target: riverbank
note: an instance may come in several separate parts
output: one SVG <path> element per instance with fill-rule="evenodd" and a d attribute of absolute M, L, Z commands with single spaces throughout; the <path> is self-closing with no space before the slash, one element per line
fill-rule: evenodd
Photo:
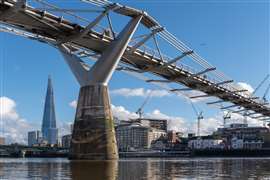
<path fill-rule="evenodd" d="M 190 158 L 197 157 L 270 157 L 270 149 L 262 149 L 248 150 L 244 149 L 240 150 L 231 150 L 211 149 L 206 150 L 202 150 L 180 151 L 151 151 L 129 152 L 119 152 L 119 157 L 124 159 L 125 158 L 173 158 L 192 157 Z M 41 149 L 29 149 L 27 150 L 23 149 L 15 151 L 0 151 L 0 158 L 18 158 L 22 157 L 29 158 L 68 158 L 68 150 L 59 149 L 51 148 Z"/>
<path fill-rule="evenodd" d="M 153 152 L 149 151 L 143 152 L 119 152 L 119 157 L 122 158 L 167 158 L 174 157 L 172 158 L 183 157 L 192 157 L 190 158 L 197 157 L 270 157 L 270 149 L 264 149 L 248 150 L 244 149 L 246 150 L 241 149 L 243 150 L 202 150 L 182 151 L 178 151 L 158 152 Z"/>
<path fill-rule="evenodd" d="M 270 149 L 261 149 L 249 150 L 243 149 L 240 149 L 236 150 L 196 150 L 192 151 L 190 156 L 193 157 L 270 157 Z"/>
<path fill-rule="evenodd" d="M 164 152 L 150 151 L 146 151 L 142 152 L 119 152 L 119 157 L 122 158 L 161 158 L 178 157 L 190 157 L 191 154 L 190 151 L 168 151 Z"/>

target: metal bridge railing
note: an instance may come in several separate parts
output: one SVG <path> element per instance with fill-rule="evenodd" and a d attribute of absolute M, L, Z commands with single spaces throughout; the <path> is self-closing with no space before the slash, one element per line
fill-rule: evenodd
<path fill-rule="evenodd" d="M 165 62 L 169 62 L 172 58 L 165 54 L 161 53 L 161 58 L 158 51 L 145 45 L 142 45 L 142 46 L 138 48 L 142 53 L 143 51 L 146 55 L 147 54 L 155 59 L 161 59 Z M 83 25 L 88 24 L 92 22 L 87 19 L 68 11 L 61 11 L 60 15 L 64 16 L 65 14 L 65 18 L 69 19 L 68 17 L 76 19 L 80 25 Z M 48 3 L 42 0 L 33 0 L 38 4 L 40 4 L 40 9 L 44 8 L 42 9 L 49 11 L 52 9 L 51 12 L 52 12 L 56 10 L 60 10 L 62 9 L 54 5 Z M 195 74 L 199 72 L 199 71 L 189 66 L 182 63 L 176 63 L 178 64 L 174 64 L 181 70 L 189 72 L 191 74 Z M 210 73 L 205 76 L 206 75 L 200 75 L 200 77 L 205 79 L 213 83 L 218 83 L 222 81 L 222 80 L 216 77 L 215 77 Z M 240 90 L 239 86 L 235 85 L 237 84 L 233 84 L 227 85 L 229 84 L 224 84 L 219 86 L 222 87 L 230 91 Z M 91 30 L 100 34 L 104 34 L 104 32 L 108 29 L 98 24 Z M 245 92 L 238 93 L 247 98 L 251 98 L 250 94 Z M 133 40 L 132 40 L 130 44 L 132 47 L 132 45 L 137 43 L 139 41 Z M 104 1 L 103 5 L 107 4 L 107 5 L 111 2 L 107 1 L 106 4 Z M 259 103 L 258 99 L 253 101 L 255 101 Z M 119 33 L 115 32 L 116 36 Z"/>
<path fill-rule="evenodd" d="M 161 54 L 156 50 L 145 45 L 144 45 L 137 49 L 138 50 L 146 54 L 147 54 L 157 60 L 163 60 L 164 62 L 168 62 L 173 59 L 172 58 L 162 53 Z M 66 11 L 59 13 L 66 18 L 69 19 L 68 17 L 77 19 L 79 21 L 78 24 L 83 25 L 88 24 L 92 22 L 85 18 L 79 16 L 73 13 Z M 222 80 L 219 76 L 215 76 L 214 73 L 208 73 L 204 75 L 198 75 L 202 78 L 210 82 L 215 84 L 221 82 L 222 82 Z M 176 66 L 180 69 L 189 73 L 190 74 L 195 74 L 199 72 L 199 71 L 189 66 L 182 63 L 177 63 Z M 45 9 L 43 10 L 50 9 L 58 10 L 62 9 L 58 7 L 47 3 L 41 0 L 35 0 L 35 2 L 40 3 L 41 7 L 39 7 Z M 242 90 L 243 89 L 236 85 L 238 84 L 224 84 L 219 86 L 231 92 L 238 90 Z M 107 29 L 99 25 L 96 25 L 92 30 L 92 31 L 102 35 Z M 238 94 L 246 98 L 251 98 L 251 94 L 246 92 L 240 92 L 236 94 Z M 262 104 L 262 100 L 258 99 L 253 99 L 253 101 L 259 104 Z M 132 46 L 132 44 L 138 42 L 135 40 L 133 41 L 132 41 L 130 45 Z"/>

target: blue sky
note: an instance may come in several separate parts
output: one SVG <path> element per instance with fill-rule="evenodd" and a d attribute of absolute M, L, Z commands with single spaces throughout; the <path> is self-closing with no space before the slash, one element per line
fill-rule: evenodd
<path fill-rule="evenodd" d="M 270 57 L 269 53 L 270 45 L 270 6 L 269 1 L 206 1 L 202 2 L 196 1 L 167 1 L 133 0 L 131 1 L 119 1 L 120 3 L 132 6 L 146 11 L 158 20 L 168 30 L 191 47 L 209 62 L 237 82 L 246 82 L 254 87 L 269 73 L 270 67 Z M 55 96 L 57 119 L 61 121 L 68 122 L 73 121 L 75 110 L 69 106 L 70 102 L 77 99 L 79 88 L 78 84 L 68 68 L 59 52 L 55 49 L 44 44 L 0 32 L 0 72 L 2 85 L 1 96 L 6 96 L 16 101 L 18 114 L 29 122 L 38 124 L 41 123 L 48 74 L 51 74 L 53 81 Z M 149 103 L 145 106 L 145 112 L 151 112 L 156 109 L 167 115 L 183 117 L 189 121 L 194 121 L 196 117 L 190 105 L 183 100 L 172 95 L 161 98 L 152 98 Z M 112 80 L 109 84 L 111 91 L 122 88 L 134 88 L 157 89 L 160 87 L 147 84 L 140 80 L 126 74 L 117 72 L 113 76 Z M 116 106 L 123 106 L 128 110 L 132 112 L 136 111 L 140 104 L 144 101 L 144 97 L 125 97 L 113 94 L 111 97 L 112 104 Z M 203 110 L 206 117 L 212 117 L 220 111 L 207 106 L 202 103 L 196 103 L 196 106 Z M 60 4 L 74 8 L 83 6 L 77 1 L 73 0 L 68 3 L 59 0 L 56 4 Z M 260 95 L 264 92 L 262 90 L 257 93 Z M 83 4 L 85 7 L 90 5 Z"/>

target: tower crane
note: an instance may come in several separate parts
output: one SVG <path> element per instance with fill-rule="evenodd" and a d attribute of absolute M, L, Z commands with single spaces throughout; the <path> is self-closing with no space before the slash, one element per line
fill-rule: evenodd
<path fill-rule="evenodd" d="M 270 83 L 267 87 L 267 88 L 262 98 L 265 104 L 266 103 L 268 102 L 267 97 L 268 94 L 270 89 Z"/>
<path fill-rule="evenodd" d="M 266 76 L 255 89 L 251 94 L 251 96 L 255 94 L 261 87 L 268 79 L 270 76 L 270 74 L 267 74 Z"/>
<path fill-rule="evenodd" d="M 270 76 L 270 74 L 267 74 L 266 76 L 259 84 L 251 94 L 251 97 L 260 89 L 263 84 L 267 81 Z M 244 117 L 243 122 L 244 120 L 244 124 L 247 124 L 247 119 L 248 111 L 245 111 L 243 115 Z"/>
<path fill-rule="evenodd" d="M 196 108 L 192 101 L 190 101 L 192 108 L 195 113 L 197 117 L 197 136 L 200 137 L 201 124 L 201 120 L 205 119 L 204 118 L 203 113 L 203 111 L 201 111 L 199 112 Z"/>
<path fill-rule="evenodd" d="M 268 103 L 267 96 L 270 90 L 270 82 L 269 85 L 268 85 L 264 94 L 262 98 L 264 103 Z M 266 126 L 266 121 L 264 121 L 264 126 Z M 270 127 L 270 124 L 267 125 Z"/>
<path fill-rule="evenodd" d="M 198 114 L 197 121 L 197 136 L 200 137 L 201 121 L 202 120 L 204 119 L 203 115 L 203 111 L 202 111 Z"/>
<path fill-rule="evenodd" d="M 138 109 L 136 112 L 136 114 L 140 115 L 139 116 L 139 120 L 140 119 L 142 118 L 144 113 L 143 110 L 143 109 L 145 106 L 149 101 L 152 95 L 153 91 L 151 91 L 147 96 L 145 100 L 144 100 L 142 104 Z"/>
<path fill-rule="evenodd" d="M 223 116 L 223 126 L 225 129 L 227 122 L 228 121 L 226 120 L 231 119 L 231 111 L 227 111 L 229 112 L 225 112 Z"/>

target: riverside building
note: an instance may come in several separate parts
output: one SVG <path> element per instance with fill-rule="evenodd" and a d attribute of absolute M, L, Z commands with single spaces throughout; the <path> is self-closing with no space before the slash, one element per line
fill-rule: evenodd
<path fill-rule="evenodd" d="M 28 146 L 32 146 L 39 143 L 39 142 L 41 138 L 41 132 L 39 131 L 31 131 L 29 132 L 28 133 Z"/>
<path fill-rule="evenodd" d="M 159 129 L 148 126 L 144 123 L 144 124 L 136 122 L 131 122 L 133 123 L 123 123 L 117 126 L 116 129 L 116 135 L 119 151 L 132 151 L 147 150 L 151 147 L 151 143 L 161 137 L 166 135 L 166 131 L 162 129 Z M 148 123 L 149 126 L 152 123 Z"/>

